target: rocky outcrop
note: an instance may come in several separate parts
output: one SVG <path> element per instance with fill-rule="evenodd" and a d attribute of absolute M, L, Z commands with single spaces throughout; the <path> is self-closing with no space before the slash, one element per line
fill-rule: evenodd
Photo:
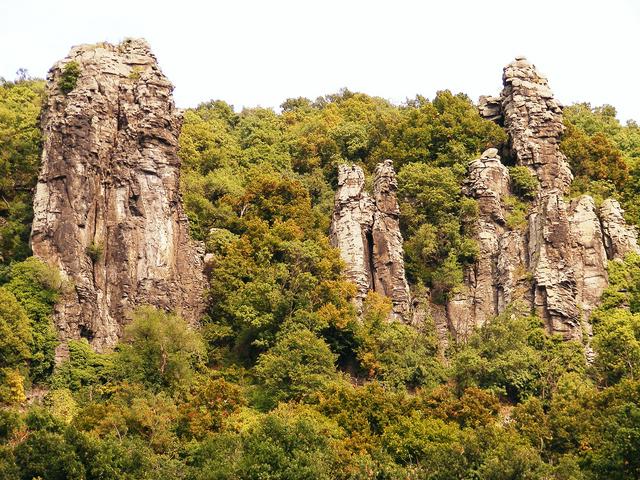
<path fill-rule="evenodd" d="M 561 106 L 553 97 L 546 79 L 525 59 L 521 57 L 505 67 L 503 77 L 504 89 L 499 97 L 480 97 L 480 115 L 504 125 L 509 137 L 507 152 L 516 165 L 527 167 L 538 179 L 539 187 L 536 197 L 531 203 L 526 228 L 522 230 L 506 228 L 504 199 L 511 195 L 510 181 L 507 169 L 502 165 L 495 149 L 489 149 L 480 159 L 470 163 L 465 193 L 478 201 L 480 213 L 476 228 L 480 254 L 477 263 L 466 272 L 465 285 L 447 304 L 447 314 L 451 329 L 458 339 L 464 339 L 472 328 L 481 325 L 491 317 L 500 313 L 514 300 L 523 300 L 543 318 L 550 332 L 560 334 L 567 339 L 586 340 L 591 331 L 588 320 L 591 313 L 598 305 L 607 283 L 606 263 L 608 259 L 621 258 L 630 251 L 638 251 L 636 231 L 625 224 L 619 204 L 613 200 L 606 200 L 598 211 L 591 197 L 584 195 L 570 202 L 565 198 L 573 178 L 566 158 L 559 147 L 563 127 Z"/>
<path fill-rule="evenodd" d="M 172 85 L 161 72 L 146 42 L 139 40 L 127 40 L 119 45 L 101 44 L 76 46 L 65 59 L 55 65 L 48 74 L 46 101 L 42 115 L 44 142 L 42 164 L 34 202 L 34 221 L 31 241 L 34 255 L 60 270 L 72 287 L 56 307 L 55 320 L 62 340 L 84 337 L 98 350 L 110 349 L 117 341 L 129 311 L 137 305 L 148 304 L 175 311 L 191 321 L 197 321 L 203 309 L 202 249 L 188 238 L 188 224 L 178 191 L 180 162 L 177 149 L 181 120 L 172 100 Z M 70 74 L 69 65 L 78 66 L 79 74 L 71 91 L 63 93 L 60 80 Z"/>
<path fill-rule="evenodd" d="M 393 310 L 396 315 L 404 319 L 408 319 L 410 315 L 410 295 L 405 273 L 403 253 L 403 240 L 400 230 L 399 218 L 400 212 L 396 196 L 397 185 L 392 160 L 386 160 L 376 166 L 374 185 L 373 187 L 375 210 L 372 227 L 372 264 L 373 290 L 389 297 L 393 303 Z"/>
<path fill-rule="evenodd" d="M 509 213 L 505 203 L 510 194 L 510 180 L 508 169 L 501 163 L 497 149 L 491 148 L 484 152 L 480 159 L 473 161 L 468 168 L 468 177 L 462 192 L 478 201 L 479 216 L 476 225 L 476 237 L 479 249 L 478 259 L 473 268 L 466 269 L 464 286 L 456 292 L 446 305 L 447 315 L 453 335 L 460 340 L 466 339 L 474 328 L 481 326 L 511 302 L 518 280 L 517 275 L 522 272 L 524 263 L 522 243 L 519 235 L 514 237 L 507 227 L 506 217 Z"/>
<path fill-rule="evenodd" d="M 501 94 L 501 115 L 505 128 L 509 135 L 509 142 L 511 153 L 518 165 L 529 167 L 537 176 L 542 190 L 546 192 L 556 190 L 561 193 L 566 193 L 573 179 L 567 160 L 560 150 L 560 137 L 564 130 L 561 105 L 554 99 L 546 79 L 523 57 L 519 57 L 505 68 L 503 75 L 504 88 Z"/>
<path fill-rule="evenodd" d="M 363 170 L 359 167 L 354 165 L 339 165 L 338 170 L 338 189 L 335 195 L 330 237 L 332 245 L 339 248 L 341 257 L 345 264 L 345 276 L 356 285 L 357 291 L 355 300 L 359 311 L 369 290 L 373 288 L 372 265 L 372 252 L 373 248 L 372 229 L 375 210 L 375 202 L 365 190 L 365 178 Z"/>
<path fill-rule="evenodd" d="M 591 312 L 597 305 L 607 282 L 606 264 L 607 259 L 602 240 L 602 233 L 592 197 L 583 196 L 569 204 L 557 192 L 539 197 L 537 209 L 529 217 L 529 253 L 534 289 L 534 309 L 543 318 L 550 332 L 561 334 L 566 339 L 582 340 L 584 334 L 591 332 L 587 321 Z"/>
<path fill-rule="evenodd" d="M 345 265 L 346 277 L 357 285 L 356 306 L 359 311 L 368 292 L 372 290 L 391 298 L 393 306 L 393 313 L 396 318 L 409 321 L 411 300 L 405 275 L 402 238 L 399 223 L 399 209 L 396 197 L 397 184 L 392 162 L 388 159 L 378 165 L 375 173 L 373 199 L 365 190 L 365 177 L 361 168 L 354 165 L 340 165 L 338 172 L 338 188 L 335 197 L 330 236 L 332 245 L 338 248 Z"/>
<path fill-rule="evenodd" d="M 598 213 L 602 226 L 604 238 L 604 244 L 607 254 L 610 259 L 623 259 L 626 254 L 632 252 L 638 252 L 637 233 L 635 229 L 627 225 L 623 217 L 623 211 L 619 203 L 613 199 L 606 199 L 602 204 Z"/>

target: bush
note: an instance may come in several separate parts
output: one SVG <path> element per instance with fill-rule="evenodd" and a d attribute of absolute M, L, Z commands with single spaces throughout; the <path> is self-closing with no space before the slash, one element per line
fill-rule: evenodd
<path fill-rule="evenodd" d="M 3 286 L 14 295 L 29 318 L 31 329 L 31 344 L 30 375 L 32 380 L 41 381 L 51 374 L 54 364 L 55 349 L 58 343 L 55 328 L 52 321 L 53 307 L 64 287 L 63 283 L 58 272 L 52 269 L 35 257 L 31 257 L 22 262 L 13 264 L 9 270 L 8 276 L 9 281 Z"/>
<path fill-rule="evenodd" d="M 413 388 L 436 385 L 441 379 L 444 370 L 436 359 L 437 341 L 434 335 L 428 335 L 413 327 L 389 319 L 391 308 L 389 299 L 371 291 L 365 301 L 362 321 L 355 324 L 354 335 L 356 356 L 366 376 L 380 381 L 383 385 L 396 389 Z"/>
<path fill-rule="evenodd" d="M 30 348 L 33 340 L 32 338 L 29 319 L 24 310 L 20 305 L 13 294 L 5 288 L 0 287 L 0 367 L 14 367 L 24 364 L 31 356 Z"/>
<path fill-rule="evenodd" d="M 26 401 L 26 397 L 24 387 L 24 378 L 17 369 L 3 368 L 0 371 L 0 403 L 7 405 L 18 405 Z"/>
<path fill-rule="evenodd" d="M 509 171 L 511 179 L 513 192 L 517 195 L 526 200 L 533 200 L 537 193 L 539 186 L 538 178 L 525 166 L 509 167 Z"/>
<path fill-rule="evenodd" d="M 63 363 L 58 366 L 54 375 L 51 379 L 51 385 L 55 388 L 67 388 L 73 391 L 78 391 L 83 388 L 106 383 L 113 374 L 114 367 L 113 363 L 114 359 L 114 354 L 99 354 L 93 351 L 87 340 L 83 338 L 79 340 L 71 340 L 68 342 L 69 358 Z"/>
<path fill-rule="evenodd" d="M 259 357 L 256 367 L 256 374 L 261 381 L 271 404 L 276 404 L 282 400 L 299 400 L 311 393 L 322 388 L 329 380 L 336 377 L 335 364 L 337 357 L 330 350 L 326 342 L 307 329 L 298 329 L 284 333 L 270 350 Z"/>
<path fill-rule="evenodd" d="M 79 64 L 75 61 L 71 61 L 64 66 L 60 77 L 58 81 L 58 85 L 62 93 L 66 95 L 72 91 L 76 87 L 78 79 L 81 73 Z"/>
<path fill-rule="evenodd" d="M 100 261 L 102 257 L 104 250 L 103 245 L 92 242 L 86 249 L 86 253 L 94 264 Z"/>
<path fill-rule="evenodd" d="M 201 336 L 179 317 L 147 306 L 138 308 L 132 315 L 133 321 L 125 330 L 125 334 L 115 358 L 118 373 L 126 378 L 157 389 L 170 389 L 187 388 L 197 368 L 201 366 L 205 353 L 204 345 Z"/>

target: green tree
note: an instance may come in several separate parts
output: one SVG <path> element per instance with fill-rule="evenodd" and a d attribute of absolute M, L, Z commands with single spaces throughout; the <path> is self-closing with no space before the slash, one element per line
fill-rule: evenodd
<path fill-rule="evenodd" d="M 132 323 L 126 327 L 123 342 L 117 351 L 115 361 L 117 367 L 125 378 L 142 383 L 153 388 L 174 390 L 187 387 L 196 370 L 201 364 L 204 354 L 204 346 L 200 335 L 181 318 L 173 314 L 166 313 L 151 307 L 141 307 L 132 313 Z"/>
<path fill-rule="evenodd" d="M 255 370 L 256 375 L 260 380 L 267 395 L 268 403 L 275 404 L 283 400 L 299 400 L 320 389 L 330 381 L 336 378 L 335 363 L 337 358 L 331 351 L 326 343 L 312 332 L 305 329 L 296 329 L 282 334 L 271 349 L 259 357 Z"/>
<path fill-rule="evenodd" d="M 24 261 L 12 264 L 8 272 L 8 282 L 4 285 L 5 289 L 12 293 L 30 320 L 31 340 L 30 344 L 31 358 L 29 365 L 31 378 L 36 381 L 41 381 L 47 378 L 53 370 L 55 351 L 58 342 L 52 319 L 53 307 L 65 287 L 58 273 L 36 258 L 31 257 Z"/>
<path fill-rule="evenodd" d="M 630 312 L 624 309 L 615 309 L 610 311 L 600 313 L 593 344 L 594 349 L 596 353 L 595 366 L 599 373 L 604 384 L 613 384 L 624 378 L 638 379 L 640 375 L 640 314 Z"/>
<path fill-rule="evenodd" d="M 0 264 L 23 260 L 31 253 L 28 243 L 32 216 L 32 197 L 37 178 L 42 140 L 38 122 L 44 90 L 44 82 L 40 80 L 20 80 L 22 81 L 0 83 Z"/>
<path fill-rule="evenodd" d="M 32 339 L 29 319 L 24 311 L 12 293 L 4 288 L 0 286 L 0 367 L 3 368 L 24 365 L 26 361 L 30 359 Z"/>
<path fill-rule="evenodd" d="M 387 298 L 370 291 L 364 304 L 362 320 L 353 324 L 356 357 L 367 378 L 376 378 L 384 385 L 393 388 L 413 388 L 436 385 L 442 378 L 445 371 L 436 359 L 437 341 L 433 332 L 422 331 L 399 322 L 390 320 L 391 304 Z"/>

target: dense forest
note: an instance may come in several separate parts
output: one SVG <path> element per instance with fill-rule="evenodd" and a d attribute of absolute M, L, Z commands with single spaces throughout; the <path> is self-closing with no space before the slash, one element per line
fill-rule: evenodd
<path fill-rule="evenodd" d="M 29 236 L 42 143 L 39 118 L 45 83 L 21 72 L 16 80 L 0 82 L 0 479 L 559 479 L 640 479 L 640 255 L 609 263 L 609 284 L 600 307 L 592 316 L 594 361 L 587 362 L 582 344 L 547 334 L 540 319 L 514 306 L 477 331 L 466 343 L 450 342 L 446 351 L 439 351 L 434 327 L 427 322 L 419 328 L 387 320 L 391 305 L 387 298 L 371 292 L 359 319 L 351 301 L 355 288 L 343 277 L 343 264 L 328 238 L 338 163 L 357 163 L 369 174 L 383 158 L 395 160 L 407 274 L 412 285 L 444 301 L 463 282 L 463 271 L 479 255 L 472 228 L 479 211 L 475 201 L 461 194 L 467 165 L 487 148 L 507 141 L 502 127 L 481 117 L 469 97 L 443 90 L 430 99 L 420 95 L 400 105 L 345 89 L 321 98 L 287 98 L 278 109 L 256 108 L 238 112 L 222 100 L 211 101 L 185 111 L 180 143 L 182 193 L 193 238 L 204 242 L 210 258 L 207 312 L 197 330 L 175 315 L 148 307 L 135 310 L 121 342 L 112 353 L 96 354 L 85 340 L 69 341 L 69 359 L 54 368 L 54 352 L 58 342 L 52 318 L 54 304 L 67 286 L 56 272 L 30 255 Z M 613 107 L 583 103 L 564 108 L 565 133 L 561 145 L 575 175 L 572 196 L 588 192 L 598 201 L 611 195 L 621 201 L 629 222 L 640 226 L 640 128 L 634 121 L 622 126 Z M 521 168 L 510 167 L 519 196 L 513 197 L 509 228 L 520 228 L 527 210 L 533 180 Z"/>

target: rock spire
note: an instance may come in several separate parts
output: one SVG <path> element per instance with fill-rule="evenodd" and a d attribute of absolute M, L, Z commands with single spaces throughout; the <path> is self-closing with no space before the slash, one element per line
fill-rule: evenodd
<path fill-rule="evenodd" d="M 406 321 L 410 321 L 410 300 L 409 287 L 405 276 L 402 239 L 399 223 L 399 209 L 396 197 L 397 184 L 391 160 L 386 160 L 376 166 L 372 198 L 365 190 L 365 177 L 361 167 L 353 165 L 340 165 L 338 172 L 338 189 L 336 193 L 330 233 L 332 244 L 340 249 L 341 256 L 346 266 L 346 276 L 357 285 L 356 306 L 360 311 L 364 299 L 370 290 L 376 291 L 390 298 L 393 305 L 393 313 L 395 317 Z"/>
<path fill-rule="evenodd" d="M 84 337 L 99 351 L 111 348 L 117 341 L 129 311 L 137 305 L 148 304 L 175 311 L 191 321 L 197 321 L 203 309 L 203 290 L 205 282 L 202 270 L 203 249 L 188 238 L 188 223 L 178 191 L 180 162 L 177 152 L 181 118 L 172 101 L 172 86 L 161 71 L 147 43 L 142 40 L 126 40 L 119 45 L 103 44 L 74 46 L 68 57 L 54 65 L 48 74 L 46 100 L 42 115 L 44 146 L 41 169 L 34 201 L 34 220 L 31 240 L 34 254 L 59 270 L 72 286 L 56 307 L 55 320 L 62 340 Z"/>
<path fill-rule="evenodd" d="M 526 226 L 522 230 L 505 228 L 505 204 L 500 200 L 512 194 L 511 179 L 499 160 L 489 164 L 486 157 L 496 157 L 492 149 L 470 165 L 467 193 L 478 200 L 480 207 L 477 234 L 481 255 L 476 265 L 468 272 L 463 293 L 455 296 L 447 306 L 449 320 L 455 329 L 456 319 L 463 318 L 464 330 L 480 325 L 488 318 L 501 312 L 513 300 L 525 301 L 543 318 L 550 332 L 561 334 L 564 338 L 587 341 L 591 331 L 589 320 L 590 313 L 597 307 L 608 282 L 606 268 L 607 259 L 622 258 L 627 252 L 639 250 L 635 230 L 625 224 L 620 206 L 613 200 L 606 200 L 598 210 L 594 201 L 588 194 L 572 200 L 566 199 L 573 177 L 567 161 L 559 146 L 563 130 L 562 107 L 554 98 L 547 81 L 525 58 L 519 57 L 504 68 L 503 81 L 504 87 L 499 97 L 480 97 L 480 115 L 504 125 L 509 137 L 507 152 L 516 165 L 526 167 L 538 180 L 539 186 L 528 212 Z"/>

